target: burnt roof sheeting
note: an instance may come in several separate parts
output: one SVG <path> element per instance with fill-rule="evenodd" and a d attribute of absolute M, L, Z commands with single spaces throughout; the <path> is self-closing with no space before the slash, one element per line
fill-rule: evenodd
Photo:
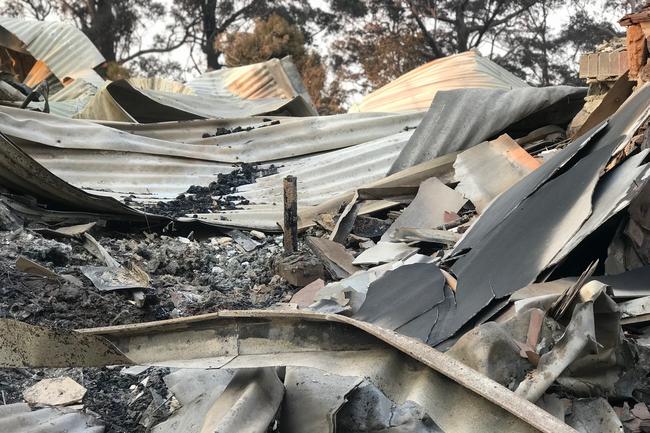
<path fill-rule="evenodd" d="M 186 85 L 191 88 L 198 94 L 221 96 L 235 95 L 241 98 L 253 100 L 271 98 L 291 99 L 300 95 L 306 104 L 305 108 L 311 111 L 313 116 L 318 114 L 299 73 L 290 56 L 280 59 L 274 59 L 250 65 L 230 68 L 223 68 L 218 70 L 207 72 L 200 76 L 189 81 Z"/>
<path fill-rule="evenodd" d="M 595 276 L 591 278 L 608 285 L 612 288 L 614 298 L 623 299 L 636 298 L 650 295 L 650 288 L 648 284 L 650 280 L 650 266 L 645 266 L 618 274 L 603 276 Z"/>
<path fill-rule="evenodd" d="M 94 212 L 109 215 L 118 215 L 136 220 L 144 220 L 148 218 L 146 214 L 132 209 L 115 199 L 89 194 L 73 186 L 56 176 L 34 160 L 11 142 L 8 138 L 0 134 L 0 184 L 11 191 L 32 196 L 44 202 L 49 203 L 61 210 Z M 150 221 L 160 221 L 161 217 L 149 216 Z M 167 217 L 161 219 L 167 221 Z"/>
<path fill-rule="evenodd" d="M 194 121 L 170 124 L 146 125 L 129 130 L 142 130 L 141 136 L 82 120 L 63 119 L 56 116 L 4 107 L 0 107 L 0 130 L 13 137 L 21 148 L 58 176 L 79 187 L 101 194 L 129 195 L 134 192 L 139 198 L 156 200 L 174 198 L 192 185 L 207 185 L 220 174 L 233 171 L 231 163 L 240 162 L 282 163 L 286 171 L 295 171 L 300 177 L 301 204 L 315 204 L 358 185 L 381 178 L 413 132 L 402 130 L 418 124 L 422 114 L 360 114 L 303 118 L 274 118 L 279 124 L 258 119 L 256 123 L 269 126 L 230 134 L 201 138 L 204 133 L 214 133 L 218 127 L 216 121 Z M 251 198 L 260 203 L 276 203 L 281 195 L 270 180 L 259 185 L 259 190 L 250 192 Z M 187 135 L 184 142 L 178 141 L 179 135 Z M 274 218 L 270 224 L 276 226 Z"/>
<path fill-rule="evenodd" d="M 88 330 L 66 335 L 68 351 L 76 351 L 81 336 L 89 334 L 105 338 L 125 352 L 134 364 L 176 365 L 185 368 L 221 368 L 232 369 L 286 366 L 317 368 L 336 375 L 365 377 L 379 388 L 390 399 L 398 405 L 406 401 L 414 401 L 446 432 L 515 432 L 576 433 L 572 429 L 532 403 L 517 396 L 511 391 L 450 357 L 420 342 L 370 324 L 338 315 L 320 314 L 295 311 L 223 311 L 215 314 L 158 322 Z M 20 366 L 81 366 L 86 363 L 77 357 L 55 356 L 44 359 L 25 346 L 31 338 L 44 332 L 42 328 L 4 319 L 0 321 L 9 331 L 0 334 L 0 361 L 6 354 L 12 359 L 14 352 L 22 353 Z M 21 338 L 8 338 L 13 327 Z M 46 344 L 41 346 L 39 352 L 49 348 Z"/>
<path fill-rule="evenodd" d="M 9 433 L 58 433 L 62 432 L 69 433 L 103 433 L 105 430 L 104 425 L 94 417 L 82 412 L 70 409 L 54 407 L 49 407 L 33 410 L 25 403 L 17 403 L 13 404 L 5 405 L 0 406 L 0 431 Z"/>
<path fill-rule="evenodd" d="M 63 22 L 39 21 L 26 20 L 21 18 L 0 17 L 0 44 L 14 50 L 28 53 L 45 64 L 60 81 L 67 77 L 74 78 L 83 77 L 86 81 L 91 80 L 95 83 L 99 83 L 103 81 L 92 69 L 105 61 L 103 56 L 88 38 L 75 26 Z"/>
<path fill-rule="evenodd" d="M 522 123 L 528 131 L 550 124 L 564 124 L 569 122 L 583 105 L 587 89 L 565 86 L 540 88 L 521 88 L 507 91 L 490 89 L 463 89 L 438 92 L 432 102 L 429 110 L 409 142 L 391 168 L 392 173 L 439 156 L 468 148 L 506 132 L 512 125 L 525 119 Z"/>
<path fill-rule="evenodd" d="M 250 100 L 232 95 L 228 97 L 203 94 L 199 95 L 167 92 L 139 87 L 134 83 L 127 80 L 119 80 L 111 83 L 106 87 L 108 93 L 118 105 L 134 119 L 139 122 L 146 123 L 170 121 L 179 121 L 204 118 L 223 118 L 242 117 L 273 113 L 286 114 L 296 116 L 311 116 L 315 114 L 300 95 L 289 99 L 279 98 L 270 98 Z"/>
<path fill-rule="evenodd" d="M 576 161 L 578 153 L 605 129 L 607 123 L 602 123 L 592 129 L 589 133 L 554 155 L 545 163 L 501 194 L 491 203 L 488 209 L 470 228 L 464 236 L 456 245 L 453 253 L 459 253 L 466 249 L 471 247 L 480 239 L 487 235 L 527 197 L 536 191 L 541 185 L 566 166 Z"/>
<path fill-rule="evenodd" d="M 492 88 L 508 90 L 513 88 L 528 87 L 525 82 L 489 59 L 482 56 L 474 50 L 434 60 L 419 67 L 403 75 L 364 97 L 359 104 L 354 104 L 350 111 L 369 112 L 399 112 L 413 110 L 427 110 L 437 92 L 442 91 L 463 88 Z"/>
<path fill-rule="evenodd" d="M 478 212 L 482 213 L 492 200 L 530 173 L 539 167 L 541 163 L 529 154 L 507 135 L 503 135 L 494 140 L 481 143 L 460 153 L 454 164 L 454 179 L 459 182 L 456 190 L 472 201 Z"/>
<path fill-rule="evenodd" d="M 390 241 L 399 228 L 432 229 L 442 225 L 448 221 L 448 214 L 454 214 L 458 212 L 467 201 L 458 191 L 450 188 L 437 178 L 433 177 L 422 182 L 415 197 L 399 216 L 381 237 L 381 241 Z"/>
<path fill-rule="evenodd" d="M 508 209 L 501 205 L 495 206 L 496 218 L 492 215 L 492 205 L 488 208 L 480 219 L 487 218 L 489 222 L 471 231 L 471 243 L 466 240 L 458 245 L 453 254 L 459 257 L 451 268 L 458 279 L 455 305 L 445 312 L 444 320 L 439 320 L 432 333 L 429 343 L 436 345 L 449 338 L 493 301 L 505 297 L 535 281 L 541 273 L 569 251 L 610 216 L 624 208 L 646 182 L 646 167 L 639 169 L 643 156 L 637 157 L 612 169 L 605 177 L 601 177 L 606 164 L 621 145 L 625 145 L 647 117 L 650 110 L 650 87 L 646 86 L 615 114 L 601 133 L 590 140 L 574 142 L 543 166 L 545 181 L 533 173 L 521 181 L 515 197 L 523 197 L 515 207 Z M 558 168 L 564 164 L 563 172 Z M 641 185 L 633 186 L 637 181 Z"/>
<path fill-rule="evenodd" d="M 559 263 L 589 235 L 595 231 L 615 214 L 628 206 L 632 198 L 638 195 L 642 187 L 646 184 L 649 173 L 648 164 L 643 164 L 644 159 L 648 156 L 650 149 L 645 149 L 638 154 L 632 156 L 615 169 L 605 174 L 600 181 L 592 198 L 592 213 L 579 230 L 553 259 L 549 266 Z"/>
<path fill-rule="evenodd" d="M 151 138 L 127 133 L 89 121 L 63 118 L 43 113 L 33 112 L 7 107 L 0 107 L 0 131 L 12 137 L 57 148 L 131 152 L 165 156 L 171 156 L 227 163 L 259 163 L 285 159 L 348 147 L 395 134 L 419 124 L 422 115 L 418 113 L 394 114 L 363 113 L 303 118 L 282 118 L 279 123 L 251 130 L 216 136 L 212 136 L 188 143 Z M 209 129 L 204 132 L 215 134 Z"/>
<path fill-rule="evenodd" d="M 365 300 L 358 312 L 352 317 L 389 329 L 394 330 L 405 325 L 444 301 L 444 292 L 445 278 L 436 265 L 429 263 L 418 263 L 402 266 L 385 274 L 370 284 Z"/>
<path fill-rule="evenodd" d="M 313 432 L 318 433 L 332 433 L 336 431 L 336 415 L 339 410 L 349 399 L 349 393 L 362 383 L 362 378 L 328 374 L 318 369 L 287 367 L 285 377 L 285 400 L 283 404 L 281 418 L 284 432 L 291 433 Z"/>

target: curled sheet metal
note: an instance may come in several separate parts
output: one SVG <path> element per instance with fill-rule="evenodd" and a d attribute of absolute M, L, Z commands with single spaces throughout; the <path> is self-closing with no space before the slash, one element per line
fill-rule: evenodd
<path fill-rule="evenodd" d="M 284 387 L 273 368 L 238 369 L 234 374 L 223 371 L 180 370 L 165 378 L 165 382 L 172 385 L 172 390 L 183 405 L 181 409 L 164 422 L 154 427 L 151 433 L 171 433 L 234 432 L 266 433 L 280 409 L 284 394 Z M 185 385 L 178 382 L 181 377 L 187 381 Z M 196 396 L 193 400 L 187 397 Z M 188 388 L 191 383 L 193 389 Z"/>
<path fill-rule="evenodd" d="M 26 403 L 17 403 L 13 404 L 0 406 L 0 431 L 10 433 L 31 433 L 35 432 L 44 433 L 103 433 L 105 429 L 103 424 L 94 417 L 78 411 L 63 408 L 49 407 L 33 410 Z"/>
<path fill-rule="evenodd" d="M 273 59 L 269 61 L 241 67 L 209 72 L 191 81 L 187 85 L 157 78 L 142 78 L 119 80 L 109 83 L 90 99 L 85 107 L 73 116 L 77 118 L 110 121 L 119 121 L 148 123 L 166 121 L 179 121 L 206 118 L 232 118 L 274 113 L 295 116 L 317 116 L 318 114 L 291 60 L 286 58 L 281 60 Z"/>
<path fill-rule="evenodd" d="M 474 51 L 470 51 L 431 61 L 403 75 L 384 86 L 365 96 L 360 103 L 352 106 L 350 112 L 396 112 L 428 109 L 434 97 L 438 91 L 466 88 L 482 88 L 509 89 L 529 86 L 526 83 L 505 69 Z"/>
<path fill-rule="evenodd" d="M 77 28 L 73 25 L 61 22 L 27 20 L 20 18 L 0 17 L 0 26 L 2 30 L 0 34 L 0 44 L 16 51 L 28 53 L 41 62 L 62 82 L 66 77 L 74 79 L 82 77 L 87 81 L 91 79 L 93 83 L 100 85 L 104 80 L 91 70 L 105 61 L 104 57 L 88 38 Z M 35 81 L 32 85 L 39 84 Z"/>
<path fill-rule="evenodd" d="M 63 211 L 94 212 L 104 214 L 107 219 L 134 220 L 147 221 L 154 223 L 166 222 L 170 219 L 147 214 L 133 209 L 112 198 L 93 195 L 71 185 L 49 171 L 25 153 L 6 137 L 0 133 L 0 184 L 14 193 L 19 193 L 29 195 L 49 204 L 54 208 Z"/>
<path fill-rule="evenodd" d="M 318 433 L 334 433 L 336 429 L 335 415 L 346 401 L 348 394 L 362 382 L 362 378 L 325 374 L 319 370 L 307 368 L 299 368 L 291 367 L 286 369 L 285 378 L 286 393 L 283 408 L 282 419 L 286 420 L 283 424 L 283 430 L 289 433 L 311 432 Z"/>
<path fill-rule="evenodd" d="M 268 162 L 339 149 L 374 140 L 417 126 L 422 118 L 422 113 L 390 114 L 360 113 L 304 118 L 282 118 L 279 123 L 270 124 L 266 127 L 214 136 L 214 130 L 207 129 L 203 132 L 210 135 L 192 143 L 163 140 L 131 134 L 84 120 L 67 119 L 42 113 L 32 112 L 6 107 L 0 107 L 1 132 L 25 142 L 35 143 L 55 148 L 140 153 L 163 156 L 170 156 L 234 164 Z"/>
<path fill-rule="evenodd" d="M 103 97 L 110 97 L 122 110 L 130 115 L 136 122 L 149 123 L 163 121 L 178 121 L 205 118 L 226 118 L 251 116 L 274 113 L 296 116 L 309 116 L 313 114 L 300 95 L 290 99 L 272 98 L 249 100 L 232 96 L 201 95 L 163 91 L 141 87 L 129 80 L 118 80 L 106 85 L 106 93 L 99 94 L 88 103 L 91 108 L 97 99 Z M 109 118 L 95 120 L 123 120 Z"/>
<path fill-rule="evenodd" d="M 340 375 L 365 377 L 381 389 L 386 396 L 398 404 L 409 400 L 419 404 L 442 430 L 449 433 L 473 431 L 492 432 L 523 432 L 576 433 L 572 429 L 530 402 L 515 396 L 512 392 L 448 356 L 418 341 L 372 325 L 342 316 L 290 311 L 233 311 L 168 321 L 85 330 L 75 335 L 101 337 L 117 347 L 133 364 L 183 367 L 235 369 L 286 366 L 310 367 Z M 21 364 L 3 362 L 2 366 L 82 366 L 86 363 L 80 355 L 71 360 L 59 356 L 39 357 L 23 346 L 20 340 L 5 341 L 9 332 L 0 333 L 0 354 L 22 350 Z M 75 338 L 69 338 L 67 347 L 73 351 L 79 345 Z M 38 350 L 48 351 L 48 341 L 43 341 Z M 8 332 L 16 321 L 4 320 Z M 115 359 L 106 359 L 106 364 L 116 364 Z M 31 332 L 38 332 L 41 328 L 31 327 Z"/>

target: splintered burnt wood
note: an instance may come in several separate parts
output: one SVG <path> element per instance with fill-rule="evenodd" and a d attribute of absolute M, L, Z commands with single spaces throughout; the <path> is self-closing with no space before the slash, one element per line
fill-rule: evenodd
<path fill-rule="evenodd" d="M 283 242 L 285 253 L 290 254 L 297 251 L 297 228 L 298 224 L 297 201 L 297 178 L 291 175 L 284 178 L 283 187 L 284 185 L 284 214 L 283 237 Z"/>

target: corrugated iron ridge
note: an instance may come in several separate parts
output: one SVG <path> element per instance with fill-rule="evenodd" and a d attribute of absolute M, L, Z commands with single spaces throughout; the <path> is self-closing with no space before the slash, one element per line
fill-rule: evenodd
<path fill-rule="evenodd" d="M 301 195 L 304 202 L 315 202 L 354 183 L 383 176 L 390 164 L 408 140 L 413 130 L 403 131 L 407 127 L 414 127 L 420 122 L 421 114 L 382 114 L 366 113 L 308 118 L 279 118 L 280 124 L 232 134 L 195 140 L 191 144 L 174 141 L 180 132 L 191 131 L 188 136 L 197 136 L 213 129 L 216 121 L 192 121 L 143 126 L 143 130 L 153 135 L 159 127 L 158 139 L 132 134 L 90 122 L 58 118 L 54 115 L 0 107 L 0 130 L 12 137 L 21 148 L 54 173 L 76 186 L 90 190 L 109 190 L 122 195 L 134 193 L 148 197 L 173 198 L 191 185 L 208 185 L 218 174 L 233 171 L 231 155 L 245 161 L 280 165 L 283 172 L 302 167 L 301 182 L 308 182 L 315 193 Z M 266 180 L 262 185 L 272 185 L 274 180 Z"/>

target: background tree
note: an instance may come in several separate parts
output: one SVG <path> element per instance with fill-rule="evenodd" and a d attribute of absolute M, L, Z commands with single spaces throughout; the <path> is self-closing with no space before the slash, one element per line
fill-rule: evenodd
<path fill-rule="evenodd" d="M 217 43 L 224 55 L 226 65 L 230 67 L 246 65 L 266 61 L 273 58 L 281 59 L 286 56 L 291 56 L 315 105 L 319 108 L 326 77 L 326 71 L 319 55 L 305 46 L 305 37 L 298 26 L 290 23 L 278 14 L 273 13 L 266 20 L 257 19 L 252 32 L 236 32 L 225 35 L 223 39 Z"/>
<path fill-rule="evenodd" d="M 178 0 L 172 8 L 172 15 L 175 21 L 180 22 L 189 27 L 191 32 L 190 41 L 192 47 L 197 46 L 205 57 L 208 70 L 218 69 L 223 66 L 220 58 L 222 54 L 216 43 L 224 34 L 243 25 L 246 21 L 263 15 L 266 10 L 266 1 L 260 0 Z"/>
<path fill-rule="evenodd" d="M 623 32 L 615 23 L 620 16 L 641 6 L 642 0 L 276 0 L 176 0 L 172 3 L 167 0 L 0 0 L 0 11 L 4 14 L 37 18 L 65 18 L 74 22 L 96 45 L 109 62 L 108 68 L 118 76 L 130 73 L 124 66 L 138 74 L 180 77 L 187 76 L 187 63 L 183 66 L 179 63 L 188 57 L 193 60 L 195 72 L 291 54 L 304 77 L 311 95 L 322 111 L 333 110 L 350 95 L 358 95 L 377 88 L 428 61 L 474 48 L 532 84 L 540 85 L 576 83 L 579 54 L 595 49 L 596 45 Z M 190 55 L 185 57 L 162 55 L 180 47 Z M 162 31 L 152 37 L 148 27 L 166 23 Z"/>
<path fill-rule="evenodd" d="M 586 1 L 548 0 L 379 0 L 330 0 L 330 7 L 344 18 L 341 33 L 347 35 L 334 42 L 330 61 L 334 70 L 341 70 L 346 80 L 359 82 L 362 93 L 377 88 L 419 65 L 440 57 L 475 49 L 531 83 L 539 85 L 560 84 L 578 84 L 577 69 L 579 54 L 593 50 L 596 45 L 619 34 L 613 25 L 624 7 L 616 0 L 604 0 L 602 7 Z M 557 23 L 568 14 L 570 19 L 560 27 Z"/>
<path fill-rule="evenodd" d="M 7 0 L 0 11 L 2 15 L 10 16 L 14 17 L 25 16 L 41 21 L 46 19 L 53 13 L 55 12 L 55 6 L 54 2 L 47 0 Z"/>

